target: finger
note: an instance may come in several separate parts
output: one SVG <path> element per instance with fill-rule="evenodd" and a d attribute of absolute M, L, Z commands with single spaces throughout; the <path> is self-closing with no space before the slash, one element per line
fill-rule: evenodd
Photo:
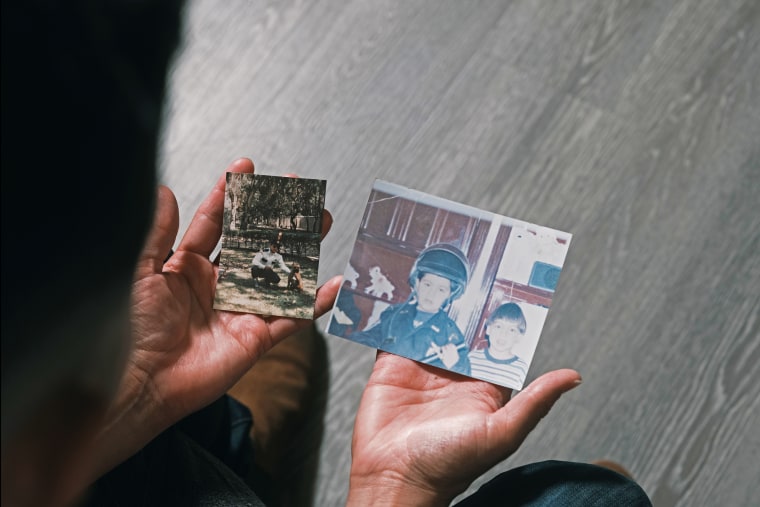
<path fill-rule="evenodd" d="M 442 361 L 443 357 L 442 348 L 438 347 L 436 343 L 432 341 L 430 343 L 430 347 L 438 358 L 438 359 Z"/>
<path fill-rule="evenodd" d="M 321 316 L 333 307 L 338 292 L 342 284 L 343 278 L 340 274 L 333 277 L 324 284 L 317 290 L 315 306 L 315 319 Z"/>
<path fill-rule="evenodd" d="M 135 274 L 138 279 L 154 274 L 161 273 L 164 261 L 167 257 L 176 238 L 179 225 L 179 214 L 177 202 L 173 192 L 167 187 L 161 185 L 158 189 L 157 202 L 153 223 L 138 261 Z"/>
<path fill-rule="evenodd" d="M 581 384 L 581 377 L 577 371 L 569 369 L 551 371 L 543 375 L 530 384 L 498 411 L 494 414 L 495 432 L 497 443 L 491 448 L 508 453 L 504 457 L 514 452 L 540 421 L 549 411 L 562 394 Z"/>
<path fill-rule="evenodd" d="M 249 173 L 255 172 L 252 160 L 245 158 L 241 158 L 231 163 L 227 168 L 225 173 L 220 176 L 211 192 L 197 210 L 177 250 L 189 251 L 209 258 L 221 235 L 222 229 L 224 201 L 226 182 L 226 172 Z"/>
<path fill-rule="evenodd" d="M 314 319 L 318 318 L 329 310 L 333 305 L 342 281 L 342 276 L 335 276 L 322 285 L 317 291 L 314 315 Z M 311 321 L 306 319 L 296 319 L 276 317 L 269 320 L 269 331 L 275 343 L 281 339 L 293 333 Z"/>
<path fill-rule="evenodd" d="M 331 229 L 333 222 L 333 218 L 331 214 L 327 209 L 323 209 L 322 217 L 322 221 L 321 240 L 323 240 Z"/>

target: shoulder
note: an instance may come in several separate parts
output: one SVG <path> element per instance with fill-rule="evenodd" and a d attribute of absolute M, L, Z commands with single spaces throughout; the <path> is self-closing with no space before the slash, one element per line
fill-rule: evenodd
<path fill-rule="evenodd" d="M 402 303 L 395 305 L 391 306 L 384 310 L 381 314 L 381 318 L 392 315 L 397 314 L 412 314 L 414 311 L 414 306 L 407 303 Z"/>
<path fill-rule="evenodd" d="M 399 304 L 397 305 L 391 306 L 382 311 L 378 320 L 369 330 L 379 330 L 384 327 L 387 328 L 390 324 L 391 320 L 396 316 L 400 315 L 404 315 L 408 313 L 406 304 Z"/>

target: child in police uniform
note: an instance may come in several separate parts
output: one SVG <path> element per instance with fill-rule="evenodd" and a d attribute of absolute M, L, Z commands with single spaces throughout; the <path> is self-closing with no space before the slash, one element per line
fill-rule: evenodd
<path fill-rule="evenodd" d="M 412 291 L 406 302 L 386 309 L 375 326 L 362 332 L 352 334 L 349 339 L 431 365 L 468 375 L 470 374 L 470 364 L 467 353 L 468 348 L 462 333 L 448 314 L 451 303 L 462 295 L 469 278 L 469 264 L 463 253 L 455 247 L 447 244 L 436 244 L 425 249 L 419 254 L 410 272 L 409 281 Z"/>
<path fill-rule="evenodd" d="M 472 376 L 496 384 L 521 390 L 528 368 L 527 363 L 513 352 L 513 348 L 520 342 L 526 332 L 526 320 L 522 309 L 515 302 L 509 302 L 501 305 L 491 313 L 486 322 L 486 337 L 489 347 L 482 349 L 473 349 L 469 354 Z"/>

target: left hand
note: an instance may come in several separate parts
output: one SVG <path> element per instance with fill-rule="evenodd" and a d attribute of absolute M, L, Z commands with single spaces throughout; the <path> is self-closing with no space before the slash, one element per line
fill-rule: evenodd
<path fill-rule="evenodd" d="M 132 325 L 133 349 L 117 396 L 108 413 L 106 424 L 99 438 L 100 461 L 92 476 L 98 476 L 130 456 L 162 431 L 185 416 L 204 407 L 222 395 L 271 347 L 310 321 L 219 311 L 212 309 L 218 268 L 208 259 L 221 236 L 226 178 L 222 175 L 205 201 L 201 204 L 175 253 L 164 263 L 176 238 L 179 223 L 176 199 L 168 188 L 160 187 L 154 223 L 138 262 L 132 290 Z M 335 277 L 318 290 L 315 308 L 315 319 L 331 307 L 340 285 L 340 277 Z M 253 163 L 246 158 L 232 162 L 227 171 L 253 173 Z M 330 228 L 332 218 L 325 212 L 323 234 Z"/>

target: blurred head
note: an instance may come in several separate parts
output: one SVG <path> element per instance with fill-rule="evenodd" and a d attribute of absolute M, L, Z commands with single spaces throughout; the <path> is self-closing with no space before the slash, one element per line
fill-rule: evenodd
<path fill-rule="evenodd" d="M 180 2 L 112 2 L 53 1 L 49 2 L 2 2 L 2 19 L 2 279 L 2 503 L 44 505 L 63 501 L 69 479 L 85 466 L 92 433 L 116 389 L 129 349 L 129 301 L 132 273 L 153 213 L 156 148 L 167 64 L 178 35 Z"/>

